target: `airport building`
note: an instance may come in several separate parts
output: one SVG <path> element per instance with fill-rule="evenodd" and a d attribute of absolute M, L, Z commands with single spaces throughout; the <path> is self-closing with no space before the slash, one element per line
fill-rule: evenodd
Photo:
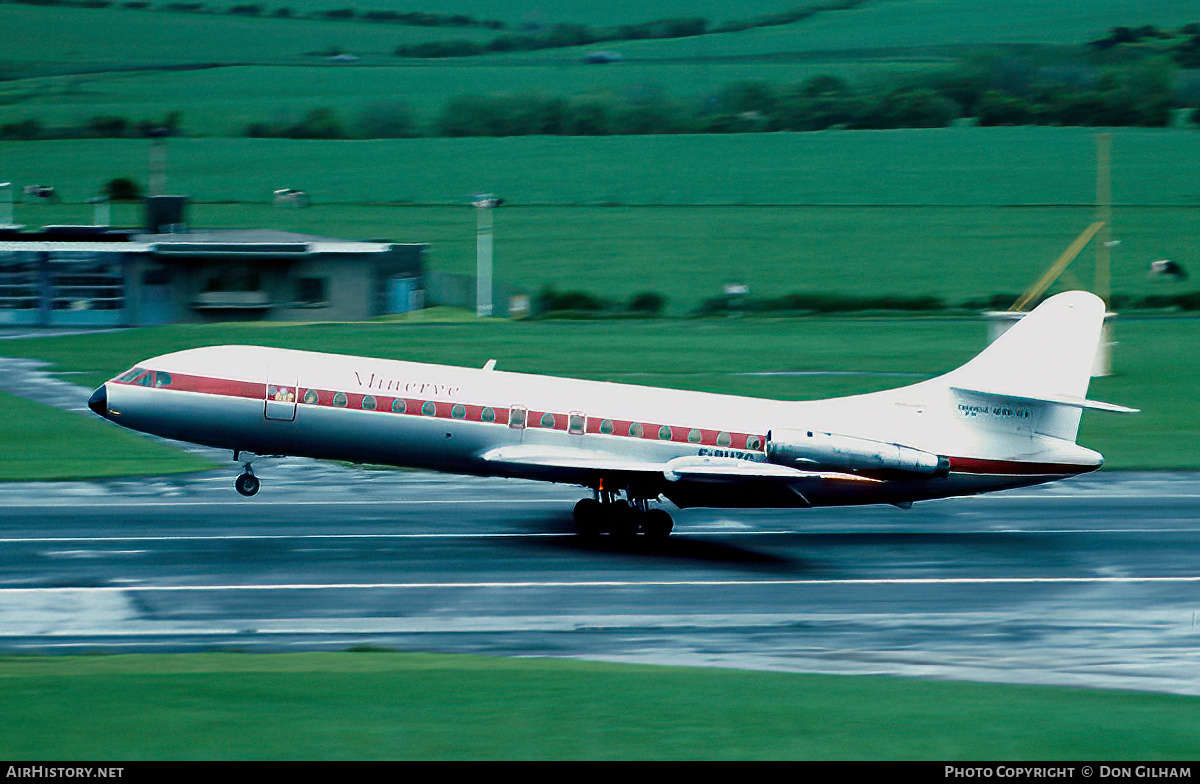
<path fill-rule="evenodd" d="M 24 231 L 17 227 L 0 228 L 0 326 L 126 326 L 244 320 L 310 321 L 357 321 L 423 307 L 426 245 L 352 241 L 269 230 L 186 230 L 183 197 L 153 197 L 147 204 L 147 227 L 135 230 L 93 226 L 47 226 L 38 231 Z"/>

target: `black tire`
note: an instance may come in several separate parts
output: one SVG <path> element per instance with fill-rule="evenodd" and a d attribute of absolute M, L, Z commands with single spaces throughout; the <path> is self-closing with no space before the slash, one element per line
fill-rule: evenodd
<path fill-rule="evenodd" d="M 665 541 L 670 535 L 673 529 L 673 521 L 669 513 L 661 509 L 652 509 L 646 513 L 642 523 L 642 529 L 645 536 L 649 539 L 657 541 Z"/>
<path fill-rule="evenodd" d="M 260 482 L 256 476 L 246 473 L 239 476 L 235 482 L 235 488 L 238 493 L 246 497 L 250 497 L 256 494 L 260 488 Z"/>
<path fill-rule="evenodd" d="M 583 498 L 574 506 L 573 515 L 577 533 L 582 536 L 591 537 L 598 536 L 602 528 L 601 522 L 603 515 L 603 510 L 599 502 L 591 498 Z"/>
<path fill-rule="evenodd" d="M 632 538 L 637 535 L 641 514 L 625 500 L 617 500 L 608 505 L 605 510 L 606 516 L 606 526 L 611 535 L 618 538 L 627 539 Z"/>

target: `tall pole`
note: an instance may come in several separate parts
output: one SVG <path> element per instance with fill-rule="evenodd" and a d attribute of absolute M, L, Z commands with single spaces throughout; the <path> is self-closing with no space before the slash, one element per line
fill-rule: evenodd
<path fill-rule="evenodd" d="M 503 201 L 491 194 L 478 194 L 472 203 L 477 213 L 477 317 L 490 317 L 493 313 L 492 269 L 493 265 L 493 221 L 492 210 Z"/>
<path fill-rule="evenodd" d="M 1096 221 L 1103 224 L 1097 237 L 1096 252 L 1096 270 L 1095 293 L 1108 305 L 1110 297 L 1110 261 L 1112 202 L 1111 185 L 1111 133 L 1101 133 L 1096 135 L 1097 155 L 1096 203 Z"/>
<path fill-rule="evenodd" d="M 150 167 L 149 192 L 150 196 L 163 195 L 166 190 L 166 140 L 161 137 L 152 137 L 150 143 Z"/>

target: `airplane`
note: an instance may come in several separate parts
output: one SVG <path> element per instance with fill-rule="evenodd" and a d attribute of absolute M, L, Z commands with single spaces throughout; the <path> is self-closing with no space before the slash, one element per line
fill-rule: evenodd
<path fill-rule="evenodd" d="M 967 363 L 944 375 L 897 389 L 816 401 L 783 401 L 498 371 L 493 359 L 480 369 L 251 346 L 215 346 L 190 349 L 148 359 L 97 388 L 87 404 L 98 415 L 132 430 L 229 450 L 243 468 L 234 485 L 241 496 L 255 496 L 261 485 L 251 466 L 257 457 L 285 455 L 574 484 L 591 491 L 573 507 L 579 534 L 667 538 L 675 524 L 662 499 L 678 507 L 789 508 L 888 503 L 906 509 L 915 502 L 1040 484 L 1097 470 L 1103 456 L 1075 443 L 1083 409 L 1133 414 L 1134 409 L 1085 398 L 1106 312 L 1101 298 L 1075 290 L 1050 297 Z"/>

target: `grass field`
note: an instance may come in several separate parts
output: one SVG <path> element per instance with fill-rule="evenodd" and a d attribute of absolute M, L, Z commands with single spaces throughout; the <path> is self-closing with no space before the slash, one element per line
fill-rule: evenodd
<path fill-rule="evenodd" d="M 204 470 L 214 467 L 212 463 L 173 447 L 156 442 L 93 417 L 63 411 L 0 392 L 0 405 L 6 413 L 0 421 L 0 444 L 4 454 L 0 458 L 0 481 L 19 481 L 87 479 L 134 475 L 156 475 Z"/>
<path fill-rule="evenodd" d="M 307 190 L 316 203 L 402 203 L 467 205 L 472 194 L 489 189 L 517 205 L 884 205 L 961 206 L 1089 205 L 1095 202 L 1096 130 L 1083 128 L 952 128 L 760 134 L 599 137 L 542 137 L 349 141 L 306 141 L 271 139 L 173 139 L 167 149 L 168 190 L 202 201 L 269 202 L 273 189 L 288 186 Z M 146 184 L 149 154 L 146 140 L 78 140 L 37 142 L 0 142 L 3 176 L 17 183 L 53 183 L 67 202 L 87 202 L 111 177 L 132 176 Z M 1200 206 L 1200 132 L 1119 128 L 1113 132 L 1113 200 L 1119 206 Z M 51 215 L 43 205 L 18 205 L 17 220 L 36 226 Z"/>
<path fill-rule="evenodd" d="M 664 319 L 611 322 L 503 322 L 253 325 L 172 326 L 90 335 L 4 341 L 5 355 L 42 358 L 80 384 L 97 385 L 149 356 L 201 345 L 244 343 L 473 366 L 495 357 L 505 370 L 795 400 L 851 394 L 904 385 L 957 367 L 984 347 L 984 325 L 975 318 L 895 318 L 723 319 Z M 1079 442 L 1104 453 L 1110 469 L 1200 469 L 1200 402 L 1184 392 L 1200 383 L 1200 363 L 1193 348 L 1200 343 L 1200 319 L 1124 319 L 1115 326 L 1114 375 L 1093 381 L 1090 393 L 1095 398 L 1140 408 L 1142 414 L 1126 416 L 1086 413 Z M 99 461 L 87 450 L 63 446 L 76 422 L 98 427 L 103 424 L 54 413 L 54 431 L 22 430 L 15 420 L 0 442 L 0 477 L 27 477 L 33 474 L 22 454 L 39 443 L 59 476 L 111 475 L 114 464 L 108 455 L 123 454 L 136 462 L 120 466 L 125 473 L 158 474 L 161 456 L 143 452 L 140 439 L 106 445 Z M 763 375 L 780 370 L 803 375 Z"/>
<path fill-rule="evenodd" d="M 862 84 L 898 72 L 942 66 L 969 52 L 997 54 L 1006 47 L 1076 47 L 1105 35 L 1113 27 L 1151 25 L 1173 29 L 1198 18 L 1188 0 L 1158 0 L 1134 5 L 1114 0 L 1085 4 L 1029 0 L 999 5 L 979 0 L 875 0 L 849 10 L 823 12 L 795 24 L 679 39 L 610 42 L 584 47 L 439 60 L 400 60 L 391 54 L 397 46 L 455 39 L 485 44 L 499 33 L 475 27 L 436 28 L 271 17 L 277 7 L 302 11 L 348 7 L 333 0 L 265 3 L 262 19 L 219 13 L 232 5 L 213 4 L 205 14 L 0 4 L 0 21 L 9 35 L 0 71 L 0 124 L 35 119 L 50 127 L 77 127 L 95 116 L 125 116 L 135 121 L 161 118 L 171 111 L 183 111 L 186 134 L 240 136 L 249 122 L 294 122 L 314 107 L 331 107 L 350 125 L 365 107 L 402 100 L 423 124 L 433 120 L 452 95 L 539 92 L 569 96 L 607 89 L 620 96 L 664 91 L 678 101 L 694 103 L 739 80 L 760 79 L 784 86 L 825 72 Z M 752 18 L 805 5 L 798 0 L 761 0 L 732 9 L 707 0 L 658 0 L 649 4 L 557 4 L 548 8 L 513 2 L 494 4 L 465 0 L 437 10 L 505 21 L 513 32 L 525 25 L 579 22 L 598 27 L 684 16 L 702 16 L 714 23 Z M 627 61 L 616 66 L 581 65 L 581 54 L 595 48 L 618 49 Z M 326 56 L 332 51 L 350 52 L 361 59 L 353 66 L 330 64 Z M 399 0 L 357 5 L 359 11 L 378 9 L 415 10 Z M 1069 62 L 1080 58 L 1074 49 L 1061 55 Z"/>
<path fill-rule="evenodd" d="M 509 201 L 496 215 L 496 277 L 534 292 L 546 284 L 622 300 L 647 288 L 665 293 L 672 313 L 687 313 L 733 278 L 745 281 L 756 296 L 776 296 L 794 291 L 933 294 L 952 304 L 997 293 L 1024 291 L 1093 219 L 1095 134 L 1087 129 L 1022 128 L 674 137 L 470 139 L 325 142 L 196 139 L 172 141 L 168 155 L 168 187 L 202 202 L 191 209 L 193 227 L 270 227 L 331 236 L 430 243 L 432 268 L 466 274 L 474 269 L 474 215 L 467 205 L 470 194 L 490 189 Z M 1150 260 L 1171 257 L 1193 271 L 1200 260 L 1200 133 L 1126 130 L 1114 133 L 1114 212 L 1113 291 L 1134 295 L 1177 293 L 1190 285 L 1148 275 Z M 87 199 L 109 179 L 146 171 L 146 142 L 95 140 L 0 144 L 7 176 L 18 182 L 54 182 L 69 204 L 16 206 L 16 221 L 28 224 L 91 222 Z M 316 205 L 306 211 L 278 210 L 266 206 L 273 188 L 298 187 L 309 191 Z M 1091 285 L 1094 254 L 1089 248 L 1069 271 L 1064 285 Z M 115 205 L 116 225 L 137 225 L 142 219 L 137 207 Z"/>
<path fill-rule="evenodd" d="M 1192 760 L 1200 735 L 1196 697 L 1031 687 L 606 664 L 554 660 L 361 653 L 266 655 L 233 654 L 20 658 L 0 659 L 0 711 L 5 717 L 0 756 L 10 760 L 367 759 L 601 759 Z"/>

